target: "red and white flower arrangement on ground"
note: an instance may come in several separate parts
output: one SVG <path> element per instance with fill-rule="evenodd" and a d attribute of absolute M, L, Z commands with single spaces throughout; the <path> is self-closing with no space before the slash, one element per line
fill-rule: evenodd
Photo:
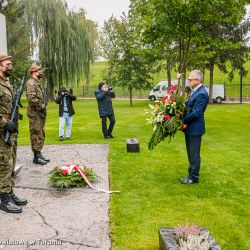
<path fill-rule="evenodd" d="M 49 173 L 49 183 L 53 186 L 59 188 L 80 187 L 88 185 L 90 183 L 97 183 L 101 178 L 90 168 L 84 167 L 86 166 L 81 166 L 78 164 L 67 164 L 60 166 L 58 165 L 53 168 Z"/>
<path fill-rule="evenodd" d="M 178 85 L 173 85 L 169 87 L 166 96 L 159 100 L 155 101 L 155 105 L 149 105 L 151 111 L 146 113 L 151 113 L 151 117 L 147 120 L 148 124 L 153 125 L 153 133 L 148 143 L 148 149 L 153 150 L 156 145 L 162 141 L 167 137 L 169 137 L 169 143 L 171 139 L 175 135 L 178 130 L 183 130 L 188 126 L 183 121 L 183 116 L 189 111 L 185 105 L 186 98 L 180 94 L 180 80 L 181 76 L 179 73 L 177 76 L 178 81 Z"/>

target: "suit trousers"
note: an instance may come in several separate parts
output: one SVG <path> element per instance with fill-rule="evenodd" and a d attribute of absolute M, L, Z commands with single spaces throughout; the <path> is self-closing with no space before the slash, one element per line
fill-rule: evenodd
<path fill-rule="evenodd" d="M 114 114 L 112 114 L 106 117 L 102 117 L 102 131 L 104 136 L 108 136 L 111 135 L 114 127 L 115 122 L 115 118 Z M 108 130 L 107 128 L 107 118 L 108 118 L 110 122 Z"/>
<path fill-rule="evenodd" d="M 199 177 L 200 165 L 200 151 L 202 135 L 189 135 L 185 134 L 186 148 L 189 162 L 189 166 L 188 171 L 189 175 L 188 177 L 194 181 L 198 181 Z"/>

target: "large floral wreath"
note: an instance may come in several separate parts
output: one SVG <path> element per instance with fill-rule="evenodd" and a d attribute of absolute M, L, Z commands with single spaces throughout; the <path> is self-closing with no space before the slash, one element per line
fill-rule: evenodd
<path fill-rule="evenodd" d="M 86 181 L 83 177 L 83 175 L 86 176 L 88 181 L 92 183 L 97 183 L 101 178 L 90 168 L 84 167 L 86 166 L 81 166 L 78 164 L 73 165 L 69 164 L 66 164 L 62 166 L 56 165 L 49 173 L 50 177 L 49 178 L 49 183 L 53 186 L 58 188 L 79 187 L 85 186 L 89 184 Z"/>

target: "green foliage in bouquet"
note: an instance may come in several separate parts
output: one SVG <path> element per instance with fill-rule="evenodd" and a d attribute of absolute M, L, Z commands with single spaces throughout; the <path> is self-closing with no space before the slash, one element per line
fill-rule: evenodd
<path fill-rule="evenodd" d="M 182 96 L 179 94 L 180 84 L 180 79 L 177 86 L 172 86 L 168 88 L 167 95 L 160 100 L 155 102 L 155 105 L 148 105 L 151 109 L 151 118 L 147 119 L 148 123 L 153 126 L 153 133 L 149 141 L 148 146 L 148 150 L 153 150 L 156 145 L 162 141 L 167 137 L 169 137 L 169 143 L 172 137 L 174 137 L 175 133 L 179 130 L 184 130 L 187 126 L 183 121 L 183 115 L 187 114 L 188 109 L 185 105 L 185 101 L 187 100 L 187 96 Z"/>
<path fill-rule="evenodd" d="M 91 183 L 95 183 L 99 181 L 101 178 L 90 168 L 85 167 L 81 167 L 78 165 L 65 165 L 63 166 L 57 166 L 52 169 L 49 173 L 50 177 L 49 178 L 49 183 L 53 186 L 57 188 L 81 187 L 88 185 L 87 184 L 80 174 L 78 168 L 80 168 Z"/>

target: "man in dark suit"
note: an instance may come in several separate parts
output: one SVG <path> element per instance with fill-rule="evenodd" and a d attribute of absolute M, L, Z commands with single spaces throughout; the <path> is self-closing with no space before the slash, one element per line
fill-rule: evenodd
<path fill-rule="evenodd" d="M 200 160 L 200 149 L 202 136 L 205 132 L 205 126 L 204 113 L 206 109 L 209 99 L 208 94 L 205 88 L 202 84 L 203 80 L 203 74 L 197 70 L 191 71 L 188 79 L 191 87 L 192 91 L 191 95 L 189 99 L 186 103 L 186 105 L 189 109 L 188 114 L 184 116 L 184 122 L 188 125 L 185 131 L 185 136 L 186 146 L 189 163 L 189 167 L 188 172 L 189 174 L 187 178 L 179 178 L 180 182 L 184 184 L 193 184 L 199 182 Z"/>

